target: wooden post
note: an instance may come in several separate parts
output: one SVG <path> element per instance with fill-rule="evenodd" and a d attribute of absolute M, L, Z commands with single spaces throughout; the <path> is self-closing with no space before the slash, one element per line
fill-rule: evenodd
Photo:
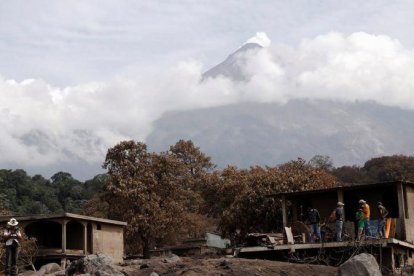
<path fill-rule="evenodd" d="M 64 219 L 63 218 L 62 225 L 62 253 L 65 254 L 66 252 L 66 227 L 67 221 Z"/>
<path fill-rule="evenodd" d="M 284 194 L 282 197 L 282 213 L 283 223 L 283 227 L 287 227 L 287 213 L 286 202 L 286 198 Z"/>

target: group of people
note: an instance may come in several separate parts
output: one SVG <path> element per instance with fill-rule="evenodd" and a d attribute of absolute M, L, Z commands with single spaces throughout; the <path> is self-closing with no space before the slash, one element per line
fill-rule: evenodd
<path fill-rule="evenodd" d="M 359 202 L 359 208 L 355 215 L 356 222 L 358 227 L 357 240 L 361 240 L 363 236 L 367 237 L 372 238 L 373 236 L 370 229 L 370 207 L 365 200 L 361 199 Z M 377 203 L 378 217 L 378 224 L 377 233 L 381 239 L 385 237 L 385 229 L 386 219 L 388 215 L 388 211 L 383 205 L 380 201 Z"/>
<path fill-rule="evenodd" d="M 362 237 L 373 237 L 370 228 L 370 219 L 371 213 L 369 204 L 364 200 L 362 199 L 358 201 L 359 207 L 355 215 L 355 220 L 358 228 L 357 235 L 357 239 L 358 241 L 362 239 Z M 321 216 L 316 208 L 308 207 L 307 212 L 308 216 L 308 220 L 310 224 L 311 228 L 310 239 L 312 241 L 322 241 L 320 226 Z M 342 241 L 343 232 L 344 212 L 344 206 L 345 204 L 341 202 L 337 202 L 337 206 L 331 214 L 330 218 L 335 221 L 335 240 L 339 242 Z M 378 216 L 378 226 L 377 233 L 381 239 L 385 237 L 385 229 L 386 219 L 388 215 L 387 209 L 383 206 L 382 202 L 377 202 Z"/>

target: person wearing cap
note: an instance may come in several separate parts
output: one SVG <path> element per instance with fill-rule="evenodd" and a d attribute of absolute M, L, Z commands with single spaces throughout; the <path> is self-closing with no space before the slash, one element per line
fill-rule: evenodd
<path fill-rule="evenodd" d="M 387 209 L 383 206 L 382 202 L 378 202 L 377 205 L 379 218 L 378 227 L 378 233 L 381 239 L 385 237 L 385 224 L 388 213 Z"/>
<path fill-rule="evenodd" d="M 372 235 L 370 229 L 370 207 L 366 201 L 362 199 L 359 202 L 361 208 L 364 216 L 364 225 L 365 233 L 366 237 L 372 237 Z"/>
<path fill-rule="evenodd" d="M 17 275 L 17 262 L 20 244 L 18 240 L 22 238 L 22 235 L 18 227 L 18 222 L 15 218 L 11 218 L 9 222 L 7 223 L 7 227 L 4 231 L 3 235 L 6 241 L 6 267 L 5 271 L 6 275 L 14 276 Z"/>
<path fill-rule="evenodd" d="M 344 216 L 344 203 L 340 202 L 338 202 L 335 210 L 336 226 L 336 241 L 338 242 L 342 241 L 342 232 Z"/>

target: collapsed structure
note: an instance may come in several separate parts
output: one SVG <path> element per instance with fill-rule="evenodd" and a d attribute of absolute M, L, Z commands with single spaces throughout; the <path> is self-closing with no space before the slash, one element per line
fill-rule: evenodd
<path fill-rule="evenodd" d="M 358 252 L 368 251 L 376 256 L 380 265 L 393 271 L 397 271 L 401 267 L 414 264 L 413 254 L 414 250 L 414 183 L 405 181 L 390 182 L 360 185 L 345 186 L 316 190 L 275 194 L 271 196 L 281 199 L 283 223 L 286 233 L 278 233 L 255 235 L 262 240 L 254 246 L 248 246 L 236 248 L 236 255 L 245 256 L 262 254 L 272 256 L 280 255 L 298 261 L 319 261 L 337 265 L 346 260 L 348 255 L 356 254 Z M 377 238 L 355 241 L 355 213 L 359 207 L 358 202 L 363 197 L 371 206 L 375 206 L 379 200 L 386 206 L 389 212 L 389 233 L 386 239 Z M 319 243 L 309 243 L 309 230 L 303 222 L 308 205 L 318 209 L 322 219 L 323 242 Z M 345 203 L 344 216 L 344 242 L 335 242 L 335 229 L 327 219 L 339 201 Z M 371 229 L 375 236 L 377 231 L 378 219 L 377 208 L 371 208 Z"/>
<path fill-rule="evenodd" d="M 111 257 L 116 262 L 122 262 L 124 254 L 124 227 L 128 224 L 125 222 L 112 220 L 80 215 L 69 213 L 65 213 L 60 215 L 39 215 L 14 217 L 19 221 L 19 225 L 22 230 L 27 236 L 36 238 L 38 249 L 35 258 L 38 260 L 60 260 L 64 266 L 66 261 L 80 258 L 90 254 L 103 253 Z M 4 227 L 11 216 L 0 217 L 0 224 Z"/>

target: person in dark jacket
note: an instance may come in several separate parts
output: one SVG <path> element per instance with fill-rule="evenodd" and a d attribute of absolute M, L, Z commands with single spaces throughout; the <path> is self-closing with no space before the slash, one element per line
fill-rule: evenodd
<path fill-rule="evenodd" d="M 320 224 L 320 216 L 318 210 L 315 208 L 308 207 L 308 219 L 310 223 L 311 229 L 311 239 L 309 240 L 313 241 L 312 237 L 315 236 L 319 242 L 321 241 Z"/>

